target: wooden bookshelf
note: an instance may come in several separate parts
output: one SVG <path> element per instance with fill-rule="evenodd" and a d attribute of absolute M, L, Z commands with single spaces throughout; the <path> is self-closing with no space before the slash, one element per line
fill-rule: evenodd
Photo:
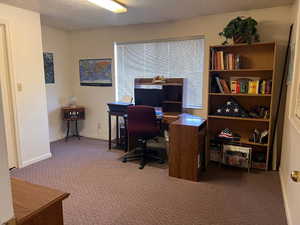
<path fill-rule="evenodd" d="M 274 131 L 274 123 L 273 125 L 277 103 L 278 90 L 280 77 L 276 72 L 276 43 L 274 42 L 261 43 L 229 45 L 217 45 L 209 47 L 211 51 L 223 51 L 224 55 L 230 53 L 241 56 L 241 62 L 240 67 L 230 70 L 219 70 L 211 67 L 212 63 L 212 53 L 210 57 L 210 63 L 208 85 L 208 99 L 207 146 L 207 152 L 210 153 L 210 141 L 214 140 L 217 134 L 222 130 L 228 128 L 242 137 L 239 141 L 230 141 L 230 143 L 234 143 L 243 146 L 252 146 L 252 159 L 255 160 L 255 154 L 264 154 L 264 162 L 258 162 L 252 161 L 252 165 L 259 165 L 258 169 L 268 170 L 270 167 L 270 158 L 272 154 L 272 150 L 271 148 L 273 141 L 271 138 Z M 213 77 L 216 74 L 229 83 L 231 77 L 258 77 L 264 80 L 272 80 L 271 94 L 228 93 L 217 93 L 213 92 L 211 86 Z M 255 106 L 264 106 L 269 108 L 270 117 L 266 119 L 264 118 L 255 118 L 235 117 L 215 115 L 214 114 L 218 108 L 227 102 L 230 98 L 234 98 L 246 111 L 248 111 Z M 261 131 L 268 130 L 269 134 L 268 143 L 256 143 L 249 141 L 249 137 L 255 128 Z M 228 143 L 229 141 L 224 141 L 224 143 Z"/>

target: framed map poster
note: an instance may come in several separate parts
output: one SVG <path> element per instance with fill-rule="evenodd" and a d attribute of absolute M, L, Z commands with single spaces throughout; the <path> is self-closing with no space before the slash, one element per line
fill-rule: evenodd
<path fill-rule="evenodd" d="M 106 59 L 82 59 L 79 61 L 80 79 L 80 85 L 83 86 L 112 86 L 112 60 L 113 59 L 110 58 Z"/>

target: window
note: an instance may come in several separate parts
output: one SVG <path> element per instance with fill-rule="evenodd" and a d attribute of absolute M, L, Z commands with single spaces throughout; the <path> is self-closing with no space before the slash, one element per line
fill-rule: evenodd
<path fill-rule="evenodd" d="M 125 96 L 134 96 L 134 89 L 133 87 L 135 78 L 153 78 L 154 76 L 161 75 L 167 78 L 186 78 L 186 93 L 184 93 L 184 107 L 189 108 L 197 108 L 202 107 L 202 89 L 204 61 L 204 41 L 201 37 L 197 39 L 189 40 L 175 40 L 157 41 L 141 43 L 121 43 L 115 45 L 116 71 L 116 82 L 117 100 L 121 100 Z"/>

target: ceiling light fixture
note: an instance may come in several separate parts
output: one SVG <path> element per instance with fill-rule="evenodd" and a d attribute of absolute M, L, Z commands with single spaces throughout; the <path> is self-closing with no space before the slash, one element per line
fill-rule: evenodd
<path fill-rule="evenodd" d="M 127 12 L 127 8 L 121 4 L 113 0 L 87 0 L 90 2 L 96 5 L 111 11 L 115 13 L 125 13 Z"/>

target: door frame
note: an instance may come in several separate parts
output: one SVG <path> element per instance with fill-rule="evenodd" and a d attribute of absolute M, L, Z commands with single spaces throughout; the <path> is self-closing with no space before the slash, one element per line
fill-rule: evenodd
<path fill-rule="evenodd" d="M 289 62 L 293 64 L 292 78 L 291 83 L 291 90 L 290 90 L 292 98 L 291 97 L 289 108 L 289 113 L 288 117 L 290 121 L 297 131 L 300 133 L 300 119 L 296 117 L 296 113 L 297 107 L 299 107 L 297 103 L 297 98 L 299 98 L 300 96 L 300 80 L 299 76 L 297 76 L 300 72 L 300 66 L 297 62 L 299 61 L 300 57 L 300 44 L 298 39 L 300 36 L 300 22 L 299 24 L 300 18 L 300 8 L 298 5 L 297 8 L 297 15 L 295 19 L 296 19 L 297 23 L 295 23 L 294 28 L 295 32 L 294 33 L 294 38 L 293 42 L 295 43 L 294 53 L 294 57 L 293 62 Z"/>
<path fill-rule="evenodd" d="M 5 90 L 9 91 L 8 96 L 9 94 L 9 101 L 12 105 L 5 104 L 5 99 L 2 99 L 4 112 L 4 117 L 8 117 L 7 116 L 8 111 L 4 109 L 10 108 L 12 121 L 12 132 L 14 133 L 14 137 L 15 153 L 14 166 L 18 168 L 21 166 L 21 159 L 20 142 L 18 121 L 17 118 L 18 118 L 16 88 L 16 81 L 14 72 L 13 68 L 11 39 L 10 34 L 10 22 L 6 20 L 0 19 L 0 25 L 1 33 L 3 28 L 3 33 L 4 41 L 1 40 L 0 47 L 3 45 L 4 57 L 6 57 L 4 64 L 6 64 L 5 72 L 6 72 L 6 82 L 0 82 L 5 86 Z M 3 72 L 0 68 L 0 72 Z M 8 139 L 7 135 L 5 139 Z M 6 129 L 6 124 L 5 127 Z"/>

